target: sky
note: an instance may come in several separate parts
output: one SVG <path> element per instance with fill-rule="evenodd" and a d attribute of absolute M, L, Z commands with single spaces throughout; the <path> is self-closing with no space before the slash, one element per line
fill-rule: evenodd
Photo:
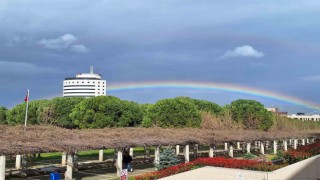
<path fill-rule="evenodd" d="M 0 0 L 0 106 L 12 107 L 23 102 L 27 89 L 30 89 L 30 100 L 50 98 L 62 96 L 62 83 L 65 78 L 80 72 L 89 72 L 89 66 L 93 64 L 96 72 L 102 74 L 110 87 L 117 84 L 167 81 L 180 82 L 184 81 L 230 84 L 273 92 L 320 104 L 320 40 L 320 10 L 320 2 L 316 0 L 280 0 L 258 1 L 244 0 L 240 1 L 228 0 L 220 1 L 212 0 L 74 0 Z M 181 96 L 188 96 L 212 101 L 222 105 L 227 104 L 236 99 L 242 98 L 258 100 L 268 106 L 280 107 L 288 111 L 315 111 L 312 109 L 279 100 L 234 92 L 198 90 L 185 88 L 157 88 L 107 92 L 107 94 L 142 103 L 153 103 L 160 99 Z"/>

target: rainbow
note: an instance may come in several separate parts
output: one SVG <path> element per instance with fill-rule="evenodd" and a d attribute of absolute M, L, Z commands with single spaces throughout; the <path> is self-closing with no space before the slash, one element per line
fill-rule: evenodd
<path fill-rule="evenodd" d="M 273 99 L 291 103 L 293 104 L 305 106 L 315 109 L 320 110 L 320 105 L 313 102 L 308 101 L 304 100 L 294 97 L 274 92 L 242 86 L 231 84 L 226 84 L 202 82 L 189 82 L 179 81 L 181 82 L 173 81 L 161 81 L 157 82 L 135 82 L 127 83 L 113 84 L 109 85 L 107 89 L 108 93 L 114 93 L 118 92 L 135 90 L 152 89 L 189 89 L 198 90 L 217 91 L 221 91 L 244 94 Z"/>

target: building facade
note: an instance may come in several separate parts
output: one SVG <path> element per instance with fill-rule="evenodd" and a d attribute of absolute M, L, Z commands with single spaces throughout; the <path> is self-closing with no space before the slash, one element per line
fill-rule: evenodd
<path fill-rule="evenodd" d="M 298 119 L 304 121 L 320 121 L 320 115 L 306 115 L 302 113 L 298 114 L 295 114 L 287 116 L 289 118 L 294 119 Z"/>
<path fill-rule="evenodd" d="M 106 94 L 106 80 L 103 80 L 101 74 L 95 74 L 93 71 L 93 67 L 90 67 L 90 73 L 79 73 L 74 77 L 70 77 L 66 78 L 63 82 L 63 96 L 66 97 L 86 97 L 105 96 Z"/>
<path fill-rule="evenodd" d="M 278 109 L 280 108 L 266 108 L 267 110 L 275 114 L 282 116 L 287 116 L 288 114 L 288 112 L 282 112 Z"/>

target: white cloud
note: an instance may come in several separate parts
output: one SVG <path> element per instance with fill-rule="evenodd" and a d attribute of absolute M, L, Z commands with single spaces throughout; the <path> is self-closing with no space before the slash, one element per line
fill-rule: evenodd
<path fill-rule="evenodd" d="M 256 50 L 251 46 L 247 45 L 243 45 L 243 46 L 236 47 L 236 48 L 232 50 L 228 50 L 221 58 L 225 58 L 240 57 L 247 57 L 260 58 L 264 56 L 264 53 Z"/>
<path fill-rule="evenodd" d="M 88 48 L 85 45 L 81 44 L 76 44 L 77 40 L 77 39 L 74 35 L 70 34 L 66 34 L 54 39 L 43 39 L 39 41 L 38 40 L 38 44 L 42 45 L 43 47 L 47 49 L 51 49 L 60 51 L 67 50 L 71 50 L 78 53 L 86 53 L 88 52 Z"/>
<path fill-rule="evenodd" d="M 87 53 L 89 51 L 87 47 L 81 44 L 77 45 L 72 45 L 71 50 L 78 53 Z"/>

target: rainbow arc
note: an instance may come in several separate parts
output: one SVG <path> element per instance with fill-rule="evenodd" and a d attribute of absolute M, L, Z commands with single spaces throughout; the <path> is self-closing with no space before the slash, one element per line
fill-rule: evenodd
<path fill-rule="evenodd" d="M 311 108 L 320 110 L 320 105 L 316 103 L 297 98 L 297 97 L 290 96 L 274 92 L 242 86 L 231 84 L 226 84 L 203 82 L 193 82 L 171 81 L 161 81 L 157 82 L 136 82 L 116 84 L 108 86 L 108 93 L 134 90 L 155 89 L 186 89 L 198 90 L 217 91 L 221 91 L 237 93 L 245 94 L 250 95 L 267 98 L 283 101 L 298 105 L 306 106 Z"/>

